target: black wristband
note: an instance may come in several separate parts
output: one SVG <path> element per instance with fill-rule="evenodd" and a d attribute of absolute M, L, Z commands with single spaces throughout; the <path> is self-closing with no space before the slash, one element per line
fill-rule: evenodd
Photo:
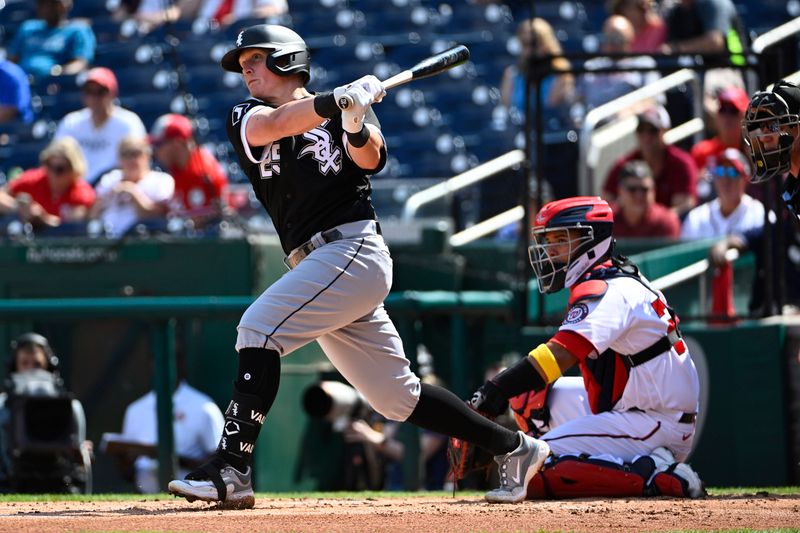
<path fill-rule="evenodd" d="M 331 118 L 337 115 L 340 111 L 333 93 L 324 93 L 314 97 L 314 110 L 320 117 L 327 118 Z"/>
<path fill-rule="evenodd" d="M 357 133 L 346 132 L 347 138 L 350 145 L 356 148 L 364 147 L 368 141 L 370 137 L 370 130 L 364 125 L 361 130 Z"/>

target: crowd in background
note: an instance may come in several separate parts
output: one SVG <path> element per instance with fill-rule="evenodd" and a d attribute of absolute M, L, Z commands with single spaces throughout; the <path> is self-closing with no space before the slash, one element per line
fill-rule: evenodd
<path fill-rule="evenodd" d="M 46 136 L 50 143 L 39 153 L 39 166 L 6 169 L 5 183 L 0 183 L 0 222 L 6 235 L 87 235 L 115 238 L 167 231 L 216 236 L 224 221 L 241 220 L 242 201 L 231 194 L 230 166 L 219 159 L 214 145 L 205 145 L 198 133 L 199 118 L 190 112 L 172 112 L 166 97 L 159 117 L 150 119 L 120 104 L 129 86 L 119 83 L 116 67 L 96 66 L 95 59 L 99 40 L 86 20 L 71 17 L 72 0 L 36 0 L 36 18 L 23 21 L 4 45 L 6 58 L 0 61 L 0 122 L 4 127 L 32 125 L 37 113 L 31 96 L 42 81 L 74 76 L 80 87 L 80 109 L 60 115 Z M 594 54 L 579 65 L 564 57 L 564 31 L 554 26 L 552 13 L 533 17 L 520 5 L 507 6 L 517 31 L 509 40 L 504 70 L 495 79 L 485 81 L 496 90 L 497 108 L 504 110 L 508 129 L 523 130 L 526 108 L 545 117 L 546 126 L 576 129 L 587 112 L 660 78 L 657 60 L 671 55 L 704 54 L 708 58 L 724 58 L 720 66 L 736 64 L 750 37 L 732 0 L 609 0 L 595 34 Z M 617 238 L 700 239 L 730 237 L 760 230 L 765 222 L 761 190 L 748 182 L 751 161 L 739 127 L 750 100 L 740 71 L 729 68 L 704 68 L 702 104 L 705 129 L 700 142 L 671 144 L 664 140 L 676 114 L 664 96 L 629 106 L 607 121 L 613 123 L 636 118 L 635 148 L 615 162 L 606 176 L 594 176 L 603 197 L 613 204 Z M 236 20 L 264 20 L 286 23 L 291 7 L 285 0 L 188 0 L 169 3 L 143 0 L 119 2 L 109 15 L 115 20 L 134 22 L 139 33 L 158 32 L 159 28 L 186 21 L 209 28 L 236 28 Z M 577 194 L 577 175 L 564 170 L 571 162 L 558 160 L 545 167 L 543 201 Z M 490 0 L 466 0 L 455 9 L 504 4 Z M 491 214 L 493 198 L 488 193 L 481 198 L 481 212 Z M 390 118 L 382 124 L 387 135 L 398 135 Z M 519 230 L 498 232 L 498 238 L 517 238 Z M 518 195 L 494 195 L 516 205 Z M 500 136 L 482 140 L 483 144 L 504 142 Z M 491 136 L 485 125 L 478 127 L 478 135 Z M 559 158 L 548 150 L 541 157 Z M 299 20 L 308 13 L 293 13 Z"/>

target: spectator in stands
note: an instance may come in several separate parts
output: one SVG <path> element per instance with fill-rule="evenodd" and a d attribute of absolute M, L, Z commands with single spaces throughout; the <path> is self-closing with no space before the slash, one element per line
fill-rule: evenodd
<path fill-rule="evenodd" d="M 691 154 L 698 169 L 704 169 L 716 166 L 716 158 L 727 149 L 731 147 L 743 152 L 747 149 L 742 136 L 741 124 L 750 99 L 746 92 L 739 87 L 733 86 L 719 93 L 717 100 L 716 111 L 713 116 L 713 128 L 716 133 L 713 137 L 700 141 L 692 147 Z M 698 196 L 701 202 L 709 199 L 714 196 L 709 181 L 703 179 L 704 175 L 711 177 L 708 173 L 703 173 L 698 183 Z"/>
<path fill-rule="evenodd" d="M 664 14 L 667 27 L 667 41 L 662 47 L 661 52 L 667 54 L 692 54 L 723 55 L 724 59 L 717 62 L 723 66 L 732 63 L 739 65 L 745 65 L 744 58 L 741 53 L 746 43 L 747 36 L 732 0 L 679 0 Z M 713 116 L 713 106 L 718 90 L 734 85 L 745 87 L 740 71 L 729 68 L 716 68 L 707 70 L 704 75 L 703 87 L 704 93 L 704 110 L 707 117 Z M 706 65 L 714 64 L 714 60 L 706 59 Z"/>
<path fill-rule="evenodd" d="M 154 148 L 154 153 L 162 168 L 171 174 L 175 181 L 175 193 L 173 197 L 172 210 L 176 215 L 193 221 L 195 227 L 200 227 L 220 218 L 227 206 L 228 179 L 221 165 L 211 153 L 196 143 L 191 122 L 187 117 L 176 114 L 166 114 L 158 118 L 151 129 L 150 142 Z"/>
<path fill-rule="evenodd" d="M 672 5 L 665 15 L 667 27 L 667 41 L 661 48 L 662 53 L 671 54 L 695 53 L 700 54 L 716 54 L 728 51 L 732 53 L 740 52 L 741 48 L 735 49 L 735 41 L 740 39 L 738 32 L 740 23 L 737 11 L 731 0 L 679 0 Z"/>
<path fill-rule="evenodd" d="M 618 178 L 618 186 L 617 201 L 613 209 L 614 217 L 614 232 L 616 237 L 662 237 L 677 238 L 680 233 L 680 221 L 674 211 L 656 202 L 655 195 L 655 185 L 650 168 L 644 160 L 633 160 L 627 162 L 621 167 Z"/>
<path fill-rule="evenodd" d="M 643 72 L 619 72 L 587 73 L 581 76 L 578 86 L 579 98 L 591 109 L 615 99 L 656 80 L 660 77 L 657 71 Z M 623 54 L 632 52 L 631 46 L 635 35 L 633 26 L 628 19 L 620 15 L 610 15 L 603 24 L 601 54 Z M 607 56 L 599 56 L 586 61 L 584 65 L 588 70 L 604 70 L 616 67 L 623 68 L 655 68 L 656 64 L 654 58 L 647 56 L 641 56 L 615 59 Z"/>
<path fill-rule="evenodd" d="M 633 26 L 635 35 L 631 43 L 631 52 L 636 53 L 650 54 L 659 52 L 662 44 L 666 42 L 666 26 L 663 20 L 654 8 L 652 0 L 610 0 L 607 4 L 607 10 L 610 14 L 623 16 L 629 20 Z"/>
<path fill-rule="evenodd" d="M 146 33 L 161 25 L 179 20 L 193 20 L 198 17 L 203 0 L 173 0 L 169 1 L 161 0 L 141 0 L 137 2 L 130 2 L 126 4 L 126 11 L 133 13 L 133 17 L 139 23 L 139 30 Z"/>
<path fill-rule="evenodd" d="M 173 430 L 175 454 L 178 458 L 178 469 L 176 475 L 182 477 L 208 459 L 216 449 L 223 430 L 224 420 L 223 414 L 211 397 L 188 384 L 185 378 L 185 356 L 179 348 L 177 352 L 176 363 L 177 378 L 172 398 L 174 418 Z M 152 390 L 128 405 L 125 411 L 120 439 L 124 442 L 155 446 L 158 441 L 156 401 L 156 392 Z M 140 493 L 154 493 L 164 491 L 167 487 L 160 487 L 158 481 L 158 460 L 152 456 L 133 454 L 119 456 L 117 465 L 124 477 L 132 479 Z"/>
<path fill-rule="evenodd" d="M 574 77 L 568 73 L 571 67 L 568 61 L 561 56 L 562 50 L 551 25 L 542 18 L 525 19 L 518 25 L 516 35 L 520 45 L 520 52 L 517 64 L 506 67 L 501 82 L 501 100 L 503 105 L 520 113 L 524 112 L 525 103 L 526 77 L 534 74 L 537 67 L 546 73 L 541 83 L 541 93 L 539 98 L 542 108 L 555 107 L 571 103 L 574 97 Z M 554 56 L 548 65 L 536 63 L 535 58 L 550 55 Z M 536 101 L 531 101 L 532 110 L 537 108 Z M 565 74 L 552 74 L 553 71 Z"/>
<path fill-rule="evenodd" d="M 750 169 L 748 157 L 735 148 L 728 148 L 717 156 L 713 166 L 707 168 L 712 177 L 717 198 L 696 207 L 687 214 L 682 226 L 681 239 L 698 239 L 729 236 L 735 234 L 740 235 L 750 230 L 762 227 L 764 222 L 764 208 L 762 203 L 745 193 L 749 181 Z"/>
<path fill-rule="evenodd" d="M 240 19 L 249 18 L 274 18 L 288 13 L 288 5 L 286 0 L 204 0 L 198 16 L 202 19 L 208 19 L 223 27 L 228 26 Z"/>
<path fill-rule="evenodd" d="M 632 160 L 643 159 L 650 166 L 656 187 L 656 202 L 671 208 L 680 216 L 693 207 L 696 202 L 697 169 L 690 155 L 676 146 L 665 144 L 664 134 L 672 126 L 669 114 L 663 106 L 654 105 L 639 114 L 636 132 L 638 148 L 615 163 L 608 175 L 603 188 L 603 197 L 610 202 L 616 199 L 619 172 L 625 163 Z"/>
<path fill-rule="evenodd" d="M 35 78 L 41 78 L 51 75 L 74 75 L 84 70 L 93 61 L 96 44 L 95 36 L 90 26 L 82 21 L 70 20 L 67 16 L 72 6 L 72 0 L 37 0 L 37 19 L 27 20 L 22 23 L 8 47 L 7 56 Z"/>
<path fill-rule="evenodd" d="M 734 86 L 720 92 L 718 96 L 714 123 L 715 136 L 705 140 L 700 141 L 692 147 L 691 154 L 698 168 L 705 168 L 710 160 L 729 148 L 735 148 L 743 152 L 745 145 L 743 140 L 741 126 L 744 115 L 749 103 L 749 97 L 743 89 Z"/>
<path fill-rule="evenodd" d="M 29 81 L 27 76 L 21 67 L 5 59 L 0 59 L 0 124 L 18 121 L 25 123 L 30 123 L 34 117 L 31 105 L 31 95 Z"/>
<path fill-rule="evenodd" d="M 91 218 L 98 218 L 102 221 L 107 234 L 116 237 L 126 234 L 137 222 L 149 220 L 165 220 L 174 191 L 174 180 L 169 174 L 151 169 L 151 148 L 145 137 L 128 136 L 119 144 L 119 153 L 120 169 L 113 170 L 101 177 L 96 187 L 97 200 L 91 210 Z"/>
<path fill-rule="evenodd" d="M 22 221 L 31 223 L 35 228 L 56 227 L 65 222 L 75 222 L 85 220 L 91 207 L 95 200 L 95 192 L 85 180 L 86 163 L 77 142 L 68 136 L 52 141 L 40 154 L 41 167 L 24 172 L 0 190 L 0 196 L 4 196 L 6 200 L 0 200 L 0 210 L 4 204 L 7 210 L 15 211 Z"/>
<path fill-rule="evenodd" d="M 118 94 L 118 85 L 116 77 L 110 69 L 103 67 L 95 67 L 88 72 L 81 89 L 85 108 L 69 113 L 60 121 L 55 133 L 55 139 L 66 136 L 73 137 L 79 143 L 87 162 L 86 180 L 93 185 L 100 175 L 118 166 L 117 155 L 120 141 L 128 135 L 145 136 L 147 131 L 138 115 L 115 104 L 115 99 Z"/>

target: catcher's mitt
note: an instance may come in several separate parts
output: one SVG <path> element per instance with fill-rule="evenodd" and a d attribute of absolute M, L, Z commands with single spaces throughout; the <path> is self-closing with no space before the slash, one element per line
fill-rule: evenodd
<path fill-rule="evenodd" d="M 454 438 L 450 438 L 448 442 L 448 458 L 450 462 L 450 475 L 453 481 L 453 489 L 455 493 L 458 482 L 471 473 L 483 471 L 488 480 L 493 462 L 493 458 L 489 453 L 477 448 L 474 444 L 466 441 Z"/>
<path fill-rule="evenodd" d="M 490 473 L 494 458 L 487 452 L 478 448 L 472 443 L 456 438 L 450 438 L 448 442 L 448 456 L 450 463 L 450 473 L 453 481 L 454 493 L 457 487 L 457 483 L 472 472 L 483 471 L 487 479 Z M 508 410 L 508 402 L 503 397 L 496 385 L 489 380 L 475 392 L 467 405 L 481 415 L 491 420 L 495 420 L 500 415 Z"/>

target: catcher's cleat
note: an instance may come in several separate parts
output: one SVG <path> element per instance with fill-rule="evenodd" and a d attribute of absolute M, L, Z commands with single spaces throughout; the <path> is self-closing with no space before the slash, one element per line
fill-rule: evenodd
<path fill-rule="evenodd" d="M 550 446 L 545 442 L 528 436 L 522 432 L 518 430 L 521 442 L 518 448 L 504 455 L 495 456 L 495 460 L 498 464 L 498 471 L 500 479 L 500 487 L 486 493 L 485 498 L 489 503 L 518 503 L 526 498 L 528 484 L 533 477 L 541 468 L 550 453 Z"/>
<path fill-rule="evenodd" d="M 653 476 L 654 480 L 659 473 L 667 473 L 679 479 L 683 496 L 695 499 L 707 496 L 704 484 L 697 473 L 687 463 L 678 463 L 671 452 L 666 447 L 658 447 L 649 454 L 654 460 L 656 467 Z M 668 492 L 667 495 L 675 495 Z M 663 493 L 668 491 L 660 490 Z"/>
<path fill-rule="evenodd" d="M 220 508 L 229 509 L 246 509 L 253 508 L 255 503 L 254 493 L 252 489 L 251 476 L 252 469 L 248 467 L 245 473 L 240 472 L 220 458 L 214 459 L 188 474 L 184 480 L 174 480 L 169 483 L 168 489 L 171 494 L 185 498 L 190 502 L 197 500 L 218 503 Z"/>

